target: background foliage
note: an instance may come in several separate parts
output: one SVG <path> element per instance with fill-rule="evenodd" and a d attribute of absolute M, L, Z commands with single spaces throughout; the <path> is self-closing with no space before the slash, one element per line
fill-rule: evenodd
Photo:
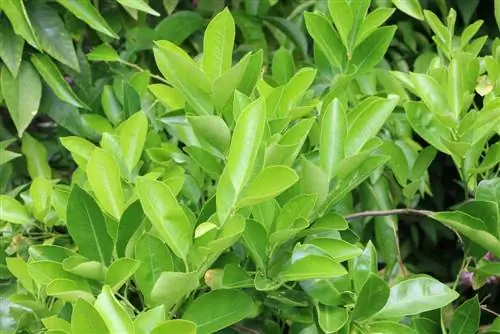
<path fill-rule="evenodd" d="M 5 333 L 84 333 L 91 327 L 95 333 L 211 333 L 285 333 L 449 333 L 500 332 L 498 277 L 500 273 L 500 160 L 499 39 L 500 4 L 496 1 L 443 0 L 435 1 L 280 1 L 78 0 L 0 0 L 0 332 Z"/>

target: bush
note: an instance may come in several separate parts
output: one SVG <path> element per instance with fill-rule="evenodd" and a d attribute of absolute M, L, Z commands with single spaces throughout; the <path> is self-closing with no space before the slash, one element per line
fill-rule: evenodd
<path fill-rule="evenodd" d="M 470 333 L 499 331 L 496 276 L 500 276 L 500 167 L 499 40 L 477 35 L 498 33 L 495 23 L 476 21 L 478 1 L 457 1 L 456 9 L 413 1 L 394 1 L 395 9 L 385 1 L 233 2 L 229 9 L 217 0 L 196 3 L 173 1 L 11 1 L 0 1 L 0 92 L 1 114 L 0 198 L 2 303 L 0 329 L 6 332 L 97 333 L 321 333 Z"/>

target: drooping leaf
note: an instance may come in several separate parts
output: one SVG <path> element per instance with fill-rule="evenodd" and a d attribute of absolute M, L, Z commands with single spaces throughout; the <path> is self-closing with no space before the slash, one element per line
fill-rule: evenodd
<path fill-rule="evenodd" d="M 417 0 L 392 0 L 392 2 L 398 9 L 407 14 L 419 20 L 424 20 L 423 11 L 422 13 L 422 8 L 419 1 Z"/>
<path fill-rule="evenodd" d="M 197 325 L 193 322 L 181 319 L 176 319 L 174 320 L 170 320 L 166 321 L 154 328 L 151 332 L 152 334 L 173 333 L 197 334 Z"/>
<path fill-rule="evenodd" d="M 47 151 L 44 145 L 34 138 L 25 132 L 22 137 L 21 143 L 22 143 L 21 149 L 27 161 L 28 172 L 31 178 L 35 179 L 38 177 L 43 177 L 46 179 L 51 179 L 51 169 L 49 163 L 48 165 Z"/>
<path fill-rule="evenodd" d="M 348 313 L 347 309 L 343 307 L 333 306 L 329 306 L 318 304 L 316 310 L 318 317 L 318 321 L 320 328 L 326 333 L 335 333 L 339 330 L 347 323 L 348 319 Z"/>
<path fill-rule="evenodd" d="M 164 321 L 166 320 L 165 317 L 166 313 L 164 305 L 160 305 L 149 310 L 148 311 L 142 312 L 136 317 L 134 321 L 135 333 L 138 334 L 147 334 L 151 333 L 153 329 L 158 326 Z"/>
<path fill-rule="evenodd" d="M 117 292 L 130 278 L 137 270 L 141 263 L 136 260 L 128 258 L 120 258 L 115 261 L 109 266 L 104 283 L 109 286 L 113 292 Z"/>

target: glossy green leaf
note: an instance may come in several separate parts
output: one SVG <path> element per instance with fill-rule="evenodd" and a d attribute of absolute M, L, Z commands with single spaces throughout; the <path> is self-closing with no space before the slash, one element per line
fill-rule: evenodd
<path fill-rule="evenodd" d="M 377 273 L 378 267 L 378 262 L 377 253 L 375 248 L 371 240 L 366 246 L 362 254 L 358 257 L 349 262 L 349 268 L 352 273 L 353 280 L 355 291 L 359 293 L 370 275 Z"/>
<path fill-rule="evenodd" d="M 335 261 L 338 262 L 342 262 L 356 257 L 362 254 L 362 250 L 358 247 L 347 242 L 343 240 L 336 239 L 322 238 L 316 238 L 306 242 L 306 244 L 315 246 Z"/>
<path fill-rule="evenodd" d="M 362 42 L 369 36 L 393 14 L 395 10 L 392 8 L 377 8 L 369 13 L 366 17 L 361 23 L 358 34 L 357 35 L 357 39 L 355 45 L 359 45 Z"/>
<path fill-rule="evenodd" d="M 20 138 L 37 113 L 40 105 L 42 90 L 42 86 L 40 78 L 38 74 L 31 64 L 26 61 L 22 61 L 16 78 L 15 79 L 6 67 L 1 68 L 0 78 L 3 96 L 9 113 L 16 127 L 19 136 Z"/>
<path fill-rule="evenodd" d="M 140 228 L 146 219 L 139 200 L 136 200 L 134 203 L 130 204 L 124 212 L 120 219 L 118 227 L 115 247 L 116 251 L 118 257 L 124 257 L 127 253 L 127 249 L 129 244 L 133 244 L 132 240 L 134 235 Z"/>
<path fill-rule="evenodd" d="M 369 328 L 370 332 L 377 333 L 397 334 L 402 333 L 415 334 L 418 332 L 411 330 L 413 329 L 401 323 L 393 321 L 375 321 L 370 323 Z"/>
<path fill-rule="evenodd" d="M 303 58 L 307 59 L 308 55 L 308 46 L 307 39 L 305 34 L 302 30 L 300 25 L 292 21 L 282 17 L 274 16 L 264 16 L 265 21 L 269 23 L 281 31 L 285 35 L 293 42 L 300 52 Z"/>
<path fill-rule="evenodd" d="M 156 327 L 166 320 L 165 317 L 166 313 L 164 305 L 161 305 L 156 307 L 140 313 L 134 320 L 135 334 L 148 334 L 152 332 Z"/>
<path fill-rule="evenodd" d="M 391 288 L 389 299 L 384 307 L 376 316 L 378 318 L 396 318 L 409 315 L 413 315 L 443 307 L 447 305 L 458 297 L 458 293 L 451 289 L 449 287 L 433 278 L 424 276 L 416 276 L 405 280 L 398 283 Z"/>
<path fill-rule="evenodd" d="M 29 248 L 29 253 L 31 257 L 34 261 L 47 260 L 58 262 L 61 262 L 68 257 L 77 255 L 76 253 L 66 248 L 61 246 L 51 245 L 34 245 Z"/>
<path fill-rule="evenodd" d="M 47 55 L 41 54 L 36 54 L 31 57 L 31 62 L 44 80 L 51 88 L 54 93 L 62 100 L 66 102 L 79 108 L 89 108 L 85 104 L 73 91 L 69 85 L 64 78 L 62 74 L 57 67 Z"/>
<path fill-rule="evenodd" d="M 361 290 L 357 298 L 355 307 L 352 314 L 352 318 L 356 320 L 364 319 L 372 316 L 382 309 L 388 301 L 390 293 L 390 288 L 384 280 L 375 274 L 370 273 Z"/>
<path fill-rule="evenodd" d="M 248 220 L 245 226 L 245 229 L 243 235 L 243 240 L 248 250 L 250 255 L 254 262 L 257 267 L 263 270 L 266 268 L 267 262 L 267 255 L 268 239 L 266 230 L 263 225 L 258 222 L 254 220 Z"/>
<path fill-rule="evenodd" d="M 70 136 L 68 137 L 64 137 L 60 138 L 61 143 L 67 150 L 71 152 L 71 155 L 80 168 L 86 169 L 87 163 L 96 147 L 94 144 L 87 140 L 80 137 L 74 136 Z"/>
<path fill-rule="evenodd" d="M 193 146 L 184 148 L 184 150 L 196 163 L 200 167 L 211 177 L 214 179 L 218 179 L 222 173 L 223 167 L 221 162 L 214 156 L 206 150 L 199 147 Z"/>
<path fill-rule="evenodd" d="M 27 10 L 35 33 L 38 38 L 39 43 L 44 52 L 60 62 L 79 72 L 79 64 L 77 56 L 70 33 L 67 30 L 63 21 L 52 7 L 42 3 L 33 2 L 27 4 Z"/>
<path fill-rule="evenodd" d="M 27 161 L 28 172 L 31 178 L 34 179 L 38 177 L 43 177 L 47 179 L 51 179 L 51 169 L 48 163 L 47 152 L 45 146 L 27 133 L 24 133 L 22 137 L 22 144 L 21 148 L 24 155 Z"/>
<path fill-rule="evenodd" d="M 400 185 L 402 186 L 406 185 L 409 173 L 408 162 L 403 150 L 395 143 L 391 141 L 384 141 L 380 149 L 382 154 L 386 155 L 392 158 L 387 162 L 397 180 Z"/>
<path fill-rule="evenodd" d="M 373 69 L 383 58 L 394 36 L 396 30 L 396 26 L 388 26 L 386 27 L 378 28 L 356 47 L 352 55 L 351 64 L 356 66 L 358 74 L 364 73 Z"/>
<path fill-rule="evenodd" d="M 248 317 L 255 312 L 255 304 L 251 297 L 244 293 L 238 290 L 218 290 L 204 294 L 192 302 L 183 314 L 182 319 L 191 321 L 197 325 L 199 334 L 206 333 L 212 333 L 230 326 Z"/>
<path fill-rule="evenodd" d="M 29 225 L 34 223 L 23 205 L 13 198 L 9 196 L 5 195 L 0 195 L 0 220 L 3 221 L 23 225 Z"/>
<path fill-rule="evenodd" d="M 121 4 L 123 6 L 147 13 L 156 16 L 160 16 L 160 14 L 148 5 L 146 1 L 140 0 L 117 0 L 117 2 Z"/>
<path fill-rule="evenodd" d="M 68 10 L 81 20 L 87 23 L 89 26 L 98 31 L 113 38 L 119 38 L 116 34 L 101 15 L 97 9 L 93 6 L 89 0 L 81 0 L 77 1 L 67 0 L 58 0 L 56 1 Z"/>
<path fill-rule="evenodd" d="M 450 329 L 450 334 L 456 334 L 475 333 L 479 329 L 481 310 L 477 294 L 475 297 L 468 300 L 462 304 L 455 310 L 451 324 Z"/>
<path fill-rule="evenodd" d="M 155 284 L 151 292 L 151 297 L 154 302 L 158 304 L 164 304 L 167 309 L 169 309 L 199 286 L 199 280 L 197 273 L 191 272 L 186 273 L 182 272 L 162 272 Z M 175 290 L 171 288 L 175 286 Z"/>
<path fill-rule="evenodd" d="M 45 327 L 48 331 L 54 331 L 71 332 L 71 324 L 67 321 L 58 317 L 59 316 L 51 316 L 43 319 L 42 318 L 42 322 Z"/>
<path fill-rule="evenodd" d="M 108 44 L 105 43 L 100 45 L 95 48 L 89 53 L 87 55 L 88 60 L 93 61 L 94 61 L 117 62 L 121 60 L 117 52 Z"/>
<path fill-rule="evenodd" d="M 346 49 L 350 50 L 350 35 L 353 24 L 354 19 L 350 3 L 346 0 L 336 1 L 329 0 L 328 5 L 329 11 L 336 29 Z"/>
<path fill-rule="evenodd" d="M 103 263 L 93 260 L 91 261 L 84 257 L 79 255 L 75 255 L 67 258 L 62 261 L 62 266 L 64 270 L 73 274 L 83 277 L 100 281 L 104 280 L 107 269 Z"/>
<path fill-rule="evenodd" d="M 325 112 L 321 119 L 320 146 L 319 152 L 320 158 L 320 166 L 328 177 L 328 181 L 335 176 L 337 172 L 341 162 L 344 157 L 344 148 L 347 135 L 347 121 L 346 114 L 341 105 L 339 100 L 335 99 L 330 105 L 325 108 Z"/>
<path fill-rule="evenodd" d="M 145 144 L 148 126 L 148 121 L 146 115 L 140 111 L 131 116 L 119 126 L 117 131 L 118 133 L 122 159 L 129 173 L 131 173 L 139 161 Z"/>
<path fill-rule="evenodd" d="M 142 177 L 137 180 L 136 188 L 145 213 L 151 221 L 153 225 L 158 231 L 161 238 L 178 257 L 185 260 L 192 243 L 192 227 L 187 218 L 182 208 L 177 201 L 169 187 L 163 183 Z"/>
<path fill-rule="evenodd" d="M 299 178 L 294 170 L 285 166 L 271 166 L 263 169 L 250 184 L 246 190 L 242 193 L 242 197 L 238 204 L 239 207 L 254 205 L 272 198 L 274 198 L 297 182 Z"/>
<path fill-rule="evenodd" d="M 47 285 L 56 279 L 78 280 L 77 276 L 64 270 L 63 265 L 57 262 L 43 260 L 43 261 L 32 262 L 28 264 L 29 272 L 34 281 L 40 285 Z"/>
<path fill-rule="evenodd" d="M 422 8 L 419 1 L 417 0 L 392 0 L 392 3 L 401 11 L 411 16 L 416 19 L 420 20 L 424 20 L 423 11 L 422 13 Z"/>
<path fill-rule="evenodd" d="M 67 227 L 72 238 L 79 247 L 80 253 L 89 259 L 98 261 L 104 264 L 109 264 L 111 259 L 112 251 L 113 247 L 112 240 L 107 231 L 105 218 L 98 205 L 92 197 L 79 187 L 75 185 L 72 190 L 68 202 Z"/>
<path fill-rule="evenodd" d="M 212 87 L 213 95 L 213 100 L 216 106 L 219 110 L 223 108 L 231 99 L 234 95 L 235 91 L 238 87 L 242 80 L 246 72 L 249 62 L 251 58 L 249 53 L 239 60 L 237 64 L 224 73 L 216 79 L 215 79 Z"/>
<path fill-rule="evenodd" d="M 120 258 L 115 261 L 109 266 L 104 283 L 109 286 L 113 292 L 117 292 L 121 287 L 122 285 L 126 283 L 129 279 L 137 270 L 141 263 L 136 260 L 128 258 Z"/>
<path fill-rule="evenodd" d="M 135 274 L 135 279 L 137 284 L 143 293 L 146 303 L 152 304 L 151 295 L 154 285 L 160 276 L 162 272 L 174 271 L 174 265 L 171 253 L 165 244 L 159 239 L 148 233 L 144 233 L 137 241 L 135 245 L 135 259 L 140 261 L 140 265 Z"/>
<path fill-rule="evenodd" d="M 500 30 L 500 2 L 499 0 L 495 0 L 494 5 L 494 11 L 495 19 Z"/>
<path fill-rule="evenodd" d="M 23 259 L 16 257 L 7 257 L 5 261 L 7 268 L 17 279 L 22 286 L 28 291 L 33 294 L 35 290 L 35 285 L 29 271 L 28 265 Z"/>
<path fill-rule="evenodd" d="M 335 333 L 339 331 L 347 322 L 349 317 L 347 309 L 343 307 L 329 306 L 318 304 L 316 308 L 318 318 L 318 322 L 321 329 L 326 333 Z"/>
<path fill-rule="evenodd" d="M 272 72 L 273 78 L 279 85 L 283 85 L 287 83 L 293 76 L 295 72 L 295 66 L 293 58 L 291 53 L 285 47 L 281 47 L 274 53 L 272 61 Z"/>
<path fill-rule="evenodd" d="M 30 188 L 30 195 L 32 199 L 33 203 L 33 214 L 38 220 L 43 221 L 45 217 L 49 211 L 51 207 L 52 187 L 51 181 L 43 177 L 38 177 L 34 179 Z"/>
<path fill-rule="evenodd" d="M 231 134 L 229 129 L 227 125 L 221 117 L 217 116 L 194 116 L 188 118 L 189 122 L 193 128 L 196 135 L 205 140 L 212 146 L 222 153 L 225 153 L 229 146 L 231 138 Z"/>
<path fill-rule="evenodd" d="M 180 45 L 194 33 L 203 27 L 204 23 L 204 19 L 198 12 L 190 11 L 185 11 L 177 11 L 171 15 L 162 20 L 155 28 L 156 33 L 159 40 L 167 40 L 177 45 Z"/>
<path fill-rule="evenodd" d="M 155 59 L 161 72 L 172 86 L 182 92 L 185 97 L 187 102 L 192 106 L 198 115 L 208 115 L 213 114 L 213 106 L 209 93 L 211 86 L 209 80 L 205 74 L 201 71 L 196 63 L 188 56 L 186 52 L 171 42 L 165 41 L 158 41 L 154 50 Z"/>
<path fill-rule="evenodd" d="M 82 334 L 87 333 L 90 331 L 94 333 L 101 333 L 105 334 L 110 333 L 103 319 L 99 314 L 92 304 L 80 298 L 76 303 L 73 310 L 71 317 L 71 328 L 73 334 Z"/>
<path fill-rule="evenodd" d="M 94 305 L 96 309 L 104 321 L 106 325 L 111 333 L 134 333 L 134 328 L 133 323 L 129 315 L 126 311 L 120 304 L 114 296 L 109 286 L 105 285 L 102 290 L 97 299 Z"/>
<path fill-rule="evenodd" d="M 309 279 L 330 278 L 345 275 L 347 272 L 343 266 L 327 257 L 315 255 L 311 255 L 302 258 L 296 261 L 278 274 L 277 278 L 284 282 L 289 281 L 299 281 Z"/>
<path fill-rule="evenodd" d="M 210 79 L 214 80 L 227 71 L 232 66 L 232 56 L 235 34 L 235 25 L 229 9 L 226 8 L 214 17 L 209 24 L 205 32 L 203 48 L 204 49 L 202 65 L 203 65 L 203 70 Z"/>
<path fill-rule="evenodd" d="M 21 64 L 23 51 L 24 47 L 24 39 L 20 36 L 15 34 L 12 26 L 3 20 L 0 23 L 0 58 L 11 73 L 13 77 L 17 77 L 18 71 Z M 0 98 L 1 103 L 2 98 Z M 0 92 L 0 96 L 2 95 Z"/>
<path fill-rule="evenodd" d="M 24 38 L 26 42 L 38 50 L 40 48 L 38 39 L 32 26 L 25 7 L 23 0 L 2 0 L 0 3 L 0 7 L 6 15 L 10 21 L 13 27 L 16 34 Z"/>
<path fill-rule="evenodd" d="M 153 334 L 172 333 L 176 333 L 197 334 L 197 327 L 194 322 L 181 319 L 176 319 L 174 320 L 169 320 L 164 322 L 158 326 L 154 328 L 151 332 Z"/>

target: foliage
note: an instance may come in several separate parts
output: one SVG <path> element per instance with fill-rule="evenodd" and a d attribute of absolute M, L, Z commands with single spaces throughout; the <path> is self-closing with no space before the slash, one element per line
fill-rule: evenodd
<path fill-rule="evenodd" d="M 488 39 L 499 27 L 473 20 L 478 1 L 457 1 L 454 10 L 443 0 L 435 7 L 426 1 L 234 1 L 228 8 L 220 1 L 183 2 L 168 0 L 68 1 L 0 0 L 0 225 L 2 229 L 0 261 L 2 332 L 75 333 L 164 333 L 262 332 L 269 333 L 412 333 L 500 331 L 500 323 L 490 317 L 498 292 L 494 279 L 500 271 L 500 177 L 499 39 Z M 438 263 L 428 254 L 442 250 L 450 243 L 453 263 Z M 468 273 L 473 294 L 461 282 Z M 448 188 L 441 174 L 459 184 Z"/>

